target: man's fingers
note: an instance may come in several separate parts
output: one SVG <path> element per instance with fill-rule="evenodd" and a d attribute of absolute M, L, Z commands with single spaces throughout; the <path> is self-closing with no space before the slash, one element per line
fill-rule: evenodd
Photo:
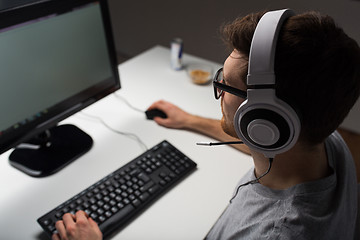
<path fill-rule="evenodd" d="M 74 221 L 79 222 L 86 222 L 88 221 L 88 217 L 86 213 L 83 211 L 80 210 L 76 212 L 75 216 L 76 220 Z"/>
<path fill-rule="evenodd" d="M 63 220 L 60 220 L 56 222 L 55 226 L 58 232 L 58 239 L 66 239 L 66 231 L 65 226 Z M 53 236 L 53 238 L 55 234 L 56 235 L 55 233 Z"/>
<path fill-rule="evenodd" d="M 63 216 L 63 221 L 65 226 L 70 225 L 75 223 L 76 219 L 75 215 L 74 215 L 70 213 L 65 213 Z"/>

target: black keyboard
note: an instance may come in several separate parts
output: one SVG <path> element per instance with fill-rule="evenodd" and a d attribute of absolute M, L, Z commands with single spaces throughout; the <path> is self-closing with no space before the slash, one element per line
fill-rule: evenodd
<path fill-rule="evenodd" d="M 196 163 L 191 160 L 168 142 L 163 141 L 142 154 L 117 170 L 97 182 L 78 194 L 41 217 L 37 221 L 50 237 L 55 231 L 55 225 L 56 221 L 61 219 L 66 212 L 74 213 L 79 210 L 85 211 L 91 218 L 97 222 L 105 238 L 114 231 L 122 227 L 126 224 L 152 202 L 184 178 L 189 173 L 196 168 Z"/>

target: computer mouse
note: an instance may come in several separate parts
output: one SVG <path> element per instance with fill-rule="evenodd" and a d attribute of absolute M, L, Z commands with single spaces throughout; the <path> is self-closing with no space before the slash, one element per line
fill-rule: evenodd
<path fill-rule="evenodd" d="M 145 111 L 146 117 L 146 118 L 151 120 L 155 117 L 167 118 L 167 116 L 162 110 L 156 109 L 153 109 Z"/>

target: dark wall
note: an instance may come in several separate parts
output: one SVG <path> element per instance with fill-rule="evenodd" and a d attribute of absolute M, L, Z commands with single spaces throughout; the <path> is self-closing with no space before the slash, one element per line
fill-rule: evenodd
<path fill-rule="evenodd" d="M 228 22 L 238 16 L 243 16 L 251 12 L 269 9 L 291 8 L 298 12 L 302 12 L 308 10 L 317 10 L 334 17 L 337 22 L 344 28 L 346 32 L 360 43 L 360 31 L 357 26 L 360 21 L 360 2 L 353 0 L 241 0 L 184 0 L 180 1 L 168 0 L 155 0 L 151 1 L 147 0 L 109 0 L 115 36 L 116 46 L 118 53 L 127 56 L 133 56 L 157 44 L 163 45 L 168 47 L 171 40 L 175 37 L 179 37 L 184 40 L 185 52 L 218 62 L 223 62 L 227 54 L 225 47 L 219 37 L 219 28 L 224 22 Z"/>

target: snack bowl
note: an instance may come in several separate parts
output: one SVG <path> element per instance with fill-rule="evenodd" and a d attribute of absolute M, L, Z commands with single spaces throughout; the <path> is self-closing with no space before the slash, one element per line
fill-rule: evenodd
<path fill-rule="evenodd" d="M 190 78 L 194 84 L 202 85 L 206 85 L 207 84 L 211 81 L 212 73 L 212 67 L 209 65 L 199 63 L 195 63 L 193 64 L 189 64 L 187 67 L 187 72 Z"/>

